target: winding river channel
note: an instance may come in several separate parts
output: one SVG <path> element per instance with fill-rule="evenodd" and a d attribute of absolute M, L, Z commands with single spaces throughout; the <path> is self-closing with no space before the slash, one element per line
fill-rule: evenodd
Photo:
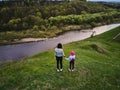
<path fill-rule="evenodd" d="M 55 47 L 56 47 L 57 43 L 62 42 L 60 43 L 65 44 L 76 41 L 83 40 L 90 37 L 94 30 L 95 31 L 96 31 L 95 35 L 97 35 L 103 33 L 116 27 L 120 26 L 120 24 L 109 24 L 111 25 L 106 25 L 98 27 L 92 28 L 94 29 L 89 29 L 78 31 L 71 31 L 64 33 L 64 34 L 57 37 L 52 38 L 41 41 L 35 42 L 26 43 L 11 45 L 0 46 L 0 61 L 4 62 L 10 60 L 16 60 L 27 57 L 31 56 L 36 54 L 47 50 L 52 49 Z"/>

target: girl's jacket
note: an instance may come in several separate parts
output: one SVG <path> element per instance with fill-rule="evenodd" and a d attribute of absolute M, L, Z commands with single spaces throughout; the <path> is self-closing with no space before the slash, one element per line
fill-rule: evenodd
<path fill-rule="evenodd" d="M 65 58 L 66 60 L 71 61 L 73 62 L 75 59 L 75 55 L 71 55 L 67 58 Z"/>

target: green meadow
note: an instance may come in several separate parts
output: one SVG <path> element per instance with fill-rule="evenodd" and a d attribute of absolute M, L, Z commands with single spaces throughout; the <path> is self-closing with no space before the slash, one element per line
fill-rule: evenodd
<path fill-rule="evenodd" d="M 120 37 L 119 35 L 116 39 L 112 39 L 120 32 L 120 27 L 118 27 L 114 29 L 105 33 L 82 41 L 74 42 L 64 45 L 63 46 L 64 51 L 67 58 L 69 55 L 70 51 L 74 50 L 76 52 L 75 69 L 73 72 L 68 72 L 69 62 L 64 59 L 63 60 L 63 72 L 57 72 L 56 69 L 56 61 L 54 55 L 54 49 L 46 51 L 30 57 L 16 61 L 13 62 L 11 61 L 4 63 L 0 62 L 0 90 L 120 90 Z"/>

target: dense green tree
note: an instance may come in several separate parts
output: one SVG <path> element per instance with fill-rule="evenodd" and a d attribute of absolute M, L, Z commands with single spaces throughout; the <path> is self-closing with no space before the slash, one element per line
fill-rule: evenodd
<path fill-rule="evenodd" d="M 85 2 L 85 0 L 74 0 L 70 2 L 67 2 L 71 0 L 63 0 L 63 2 L 58 2 L 59 0 L 54 1 L 50 0 L 16 0 L 15 2 L 11 2 L 14 0 L 4 0 L 2 1 L 6 3 L 4 5 L 0 7 L 0 31 L 15 30 L 20 30 L 35 29 L 39 29 L 43 28 L 45 30 L 47 30 L 45 29 L 51 26 L 49 25 L 54 25 L 58 26 L 75 24 L 79 25 L 84 23 L 88 24 L 92 22 L 94 25 L 94 23 L 103 22 L 111 22 L 114 20 L 115 20 L 119 21 L 120 15 L 119 16 L 119 11 L 116 7 L 116 9 L 110 8 L 100 4 L 88 2 Z M 10 3 L 10 5 L 6 4 L 9 3 Z M 44 28 L 42 27 L 46 27 Z M 59 3 L 56 3 L 57 2 Z M 98 13 L 100 14 L 97 14 Z"/>

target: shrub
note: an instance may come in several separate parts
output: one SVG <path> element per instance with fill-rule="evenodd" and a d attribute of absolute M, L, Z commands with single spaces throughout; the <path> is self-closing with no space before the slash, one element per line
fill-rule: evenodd
<path fill-rule="evenodd" d="M 114 11 L 112 12 L 104 13 L 100 13 L 88 14 L 74 15 L 60 16 L 54 17 L 50 17 L 49 20 L 50 25 L 63 25 L 61 24 L 66 25 L 75 25 L 86 24 L 95 23 L 106 22 L 110 20 L 110 22 L 114 20 L 115 18 L 119 18 L 120 14 L 120 12 Z"/>
<path fill-rule="evenodd" d="M 38 25 L 34 25 L 33 28 L 33 30 L 38 30 L 39 29 Z"/>

